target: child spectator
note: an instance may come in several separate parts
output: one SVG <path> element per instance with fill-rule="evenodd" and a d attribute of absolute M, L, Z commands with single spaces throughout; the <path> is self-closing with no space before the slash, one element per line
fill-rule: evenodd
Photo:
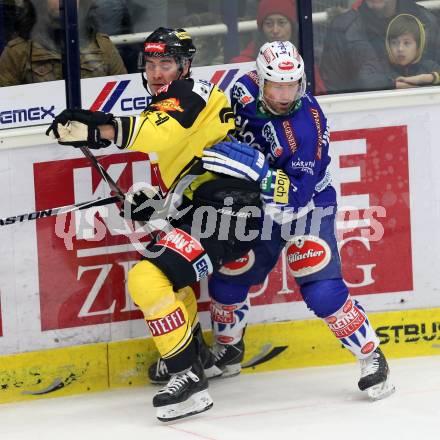
<path fill-rule="evenodd" d="M 414 16 L 410 14 L 400 14 L 393 19 L 388 26 L 386 40 L 386 46 L 390 63 L 392 81 L 394 81 L 395 88 L 404 88 L 427 85 L 435 85 L 440 84 L 440 65 L 433 60 L 424 58 L 424 51 L 426 40 L 425 32 L 422 23 Z"/>
<path fill-rule="evenodd" d="M 425 56 L 435 60 L 440 52 L 440 36 L 437 19 L 431 12 L 412 0 L 358 0 L 352 5 L 352 9 L 339 15 L 330 23 L 325 41 L 320 64 L 320 71 L 328 93 L 351 92 L 394 88 L 384 73 L 388 68 L 388 57 L 385 45 L 387 29 L 392 19 L 401 14 L 410 14 L 416 17 L 422 23 L 426 35 Z"/>

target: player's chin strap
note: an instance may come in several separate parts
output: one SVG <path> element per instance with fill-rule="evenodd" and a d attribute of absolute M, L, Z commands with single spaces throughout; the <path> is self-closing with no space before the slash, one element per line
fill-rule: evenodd
<path fill-rule="evenodd" d="M 142 82 L 143 85 L 147 92 L 150 96 L 153 96 L 152 90 L 151 92 L 148 82 L 148 81 L 145 77 L 145 72 L 141 72 Z"/>

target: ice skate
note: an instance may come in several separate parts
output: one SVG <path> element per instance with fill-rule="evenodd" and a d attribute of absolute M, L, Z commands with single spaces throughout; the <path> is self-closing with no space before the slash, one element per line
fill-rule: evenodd
<path fill-rule="evenodd" d="M 395 386 L 390 382 L 389 373 L 389 368 L 385 357 L 380 348 L 377 348 L 367 359 L 360 360 L 361 368 L 361 377 L 358 383 L 359 389 L 362 391 L 366 391 L 371 400 L 379 400 L 387 397 L 395 392 Z"/>
<path fill-rule="evenodd" d="M 223 371 L 214 364 L 215 359 L 208 346 L 204 340 L 200 324 L 196 325 L 193 336 L 195 340 L 199 356 L 204 369 L 205 377 L 210 378 L 221 376 Z M 151 365 L 148 370 L 148 376 L 151 383 L 156 384 L 166 384 L 171 378 L 166 365 L 163 359 L 159 358 L 156 363 Z"/>
<path fill-rule="evenodd" d="M 220 369 L 222 373 L 221 377 L 231 377 L 239 374 L 241 370 L 241 362 L 243 361 L 245 348 L 243 338 L 237 344 L 231 345 L 215 344 L 212 350 L 215 360 L 215 366 Z"/>
<path fill-rule="evenodd" d="M 208 392 L 208 381 L 203 371 L 201 364 L 197 361 L 191 368 L 182 372 L 172 375 L 167 385 L 156 393 L 153 399 L 153 405 L 157 410 L 156 415 L 159 420 L 165 422 L 182 418 L 197 414 L 208 410 L 213 406 L 213 402 Z"/>

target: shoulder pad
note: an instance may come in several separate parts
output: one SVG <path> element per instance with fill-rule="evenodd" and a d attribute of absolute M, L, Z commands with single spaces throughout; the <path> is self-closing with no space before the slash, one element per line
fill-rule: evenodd
<path fill-rule="evenodd" d="M 188 94 L 192 89 L 194 80 L 190 79 L 180 79 L 172 81 L 172 82 L 161 87 L 154 96 L 153 99 L 160 95 L 164 94 L 166 95 L 171 94 L 174 96 L 180 96 Z"/>
<path fill-rule="evenodd" d="M 192 90 L 193 92 L 198 94 L 205 102 L 207 102 L 212 91 L 214 87 L 214 84 L 213 84 L 208 81 L 200 79 L 201 80 L 195 80 L 194 83 Z"/>
<path fill-rule="evenodd" d="M 312 92 L 308 92 L 304 94 L 303 98 L 309 102 L 309 103 L 313 103 L 317 102 L 315 97 L 310 93 Z"/>
<path fill-rule="evenodd" d="M 245 82 L 250 80 L 258 86 L 258 76 L 256 71 L 251 71 L 247 73 L 240 78 L 239 77 L 239 81 Z"/>
<path fill-rule="evenodd" d="M 231 91 L 232 102 L 236 101 L 243 107 L 255 101 L 256 95 L 255 97 L 250 89 L 249 91 L 250 85 L 251 85 L 249 81 L 242 81 L 246 78 L 241 77 L 234 85 Z"/>

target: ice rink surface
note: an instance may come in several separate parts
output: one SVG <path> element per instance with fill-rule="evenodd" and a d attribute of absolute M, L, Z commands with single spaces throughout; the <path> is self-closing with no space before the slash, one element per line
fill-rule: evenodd
<path fill-rule="evenodd" d="M 0 405 L 0 440 L 193 440 L 242 440 L 246 439 L 283 440 L 347 439 L 366 440 L 423 440 L 440 439 L 440 356 L 390 360 L 392 378 L 397 390 L 395 394 L 384 400 L 372 402 L 356 388 L 360 368 L 357 364 L 301 369 L 246 375 L 211 382 L 210 393 L 214 400 L 214 408 L 202 414 L 166 424 L 157 421 L 150 401 L 157 387 L 150 386 L 68 397 Z"/>

